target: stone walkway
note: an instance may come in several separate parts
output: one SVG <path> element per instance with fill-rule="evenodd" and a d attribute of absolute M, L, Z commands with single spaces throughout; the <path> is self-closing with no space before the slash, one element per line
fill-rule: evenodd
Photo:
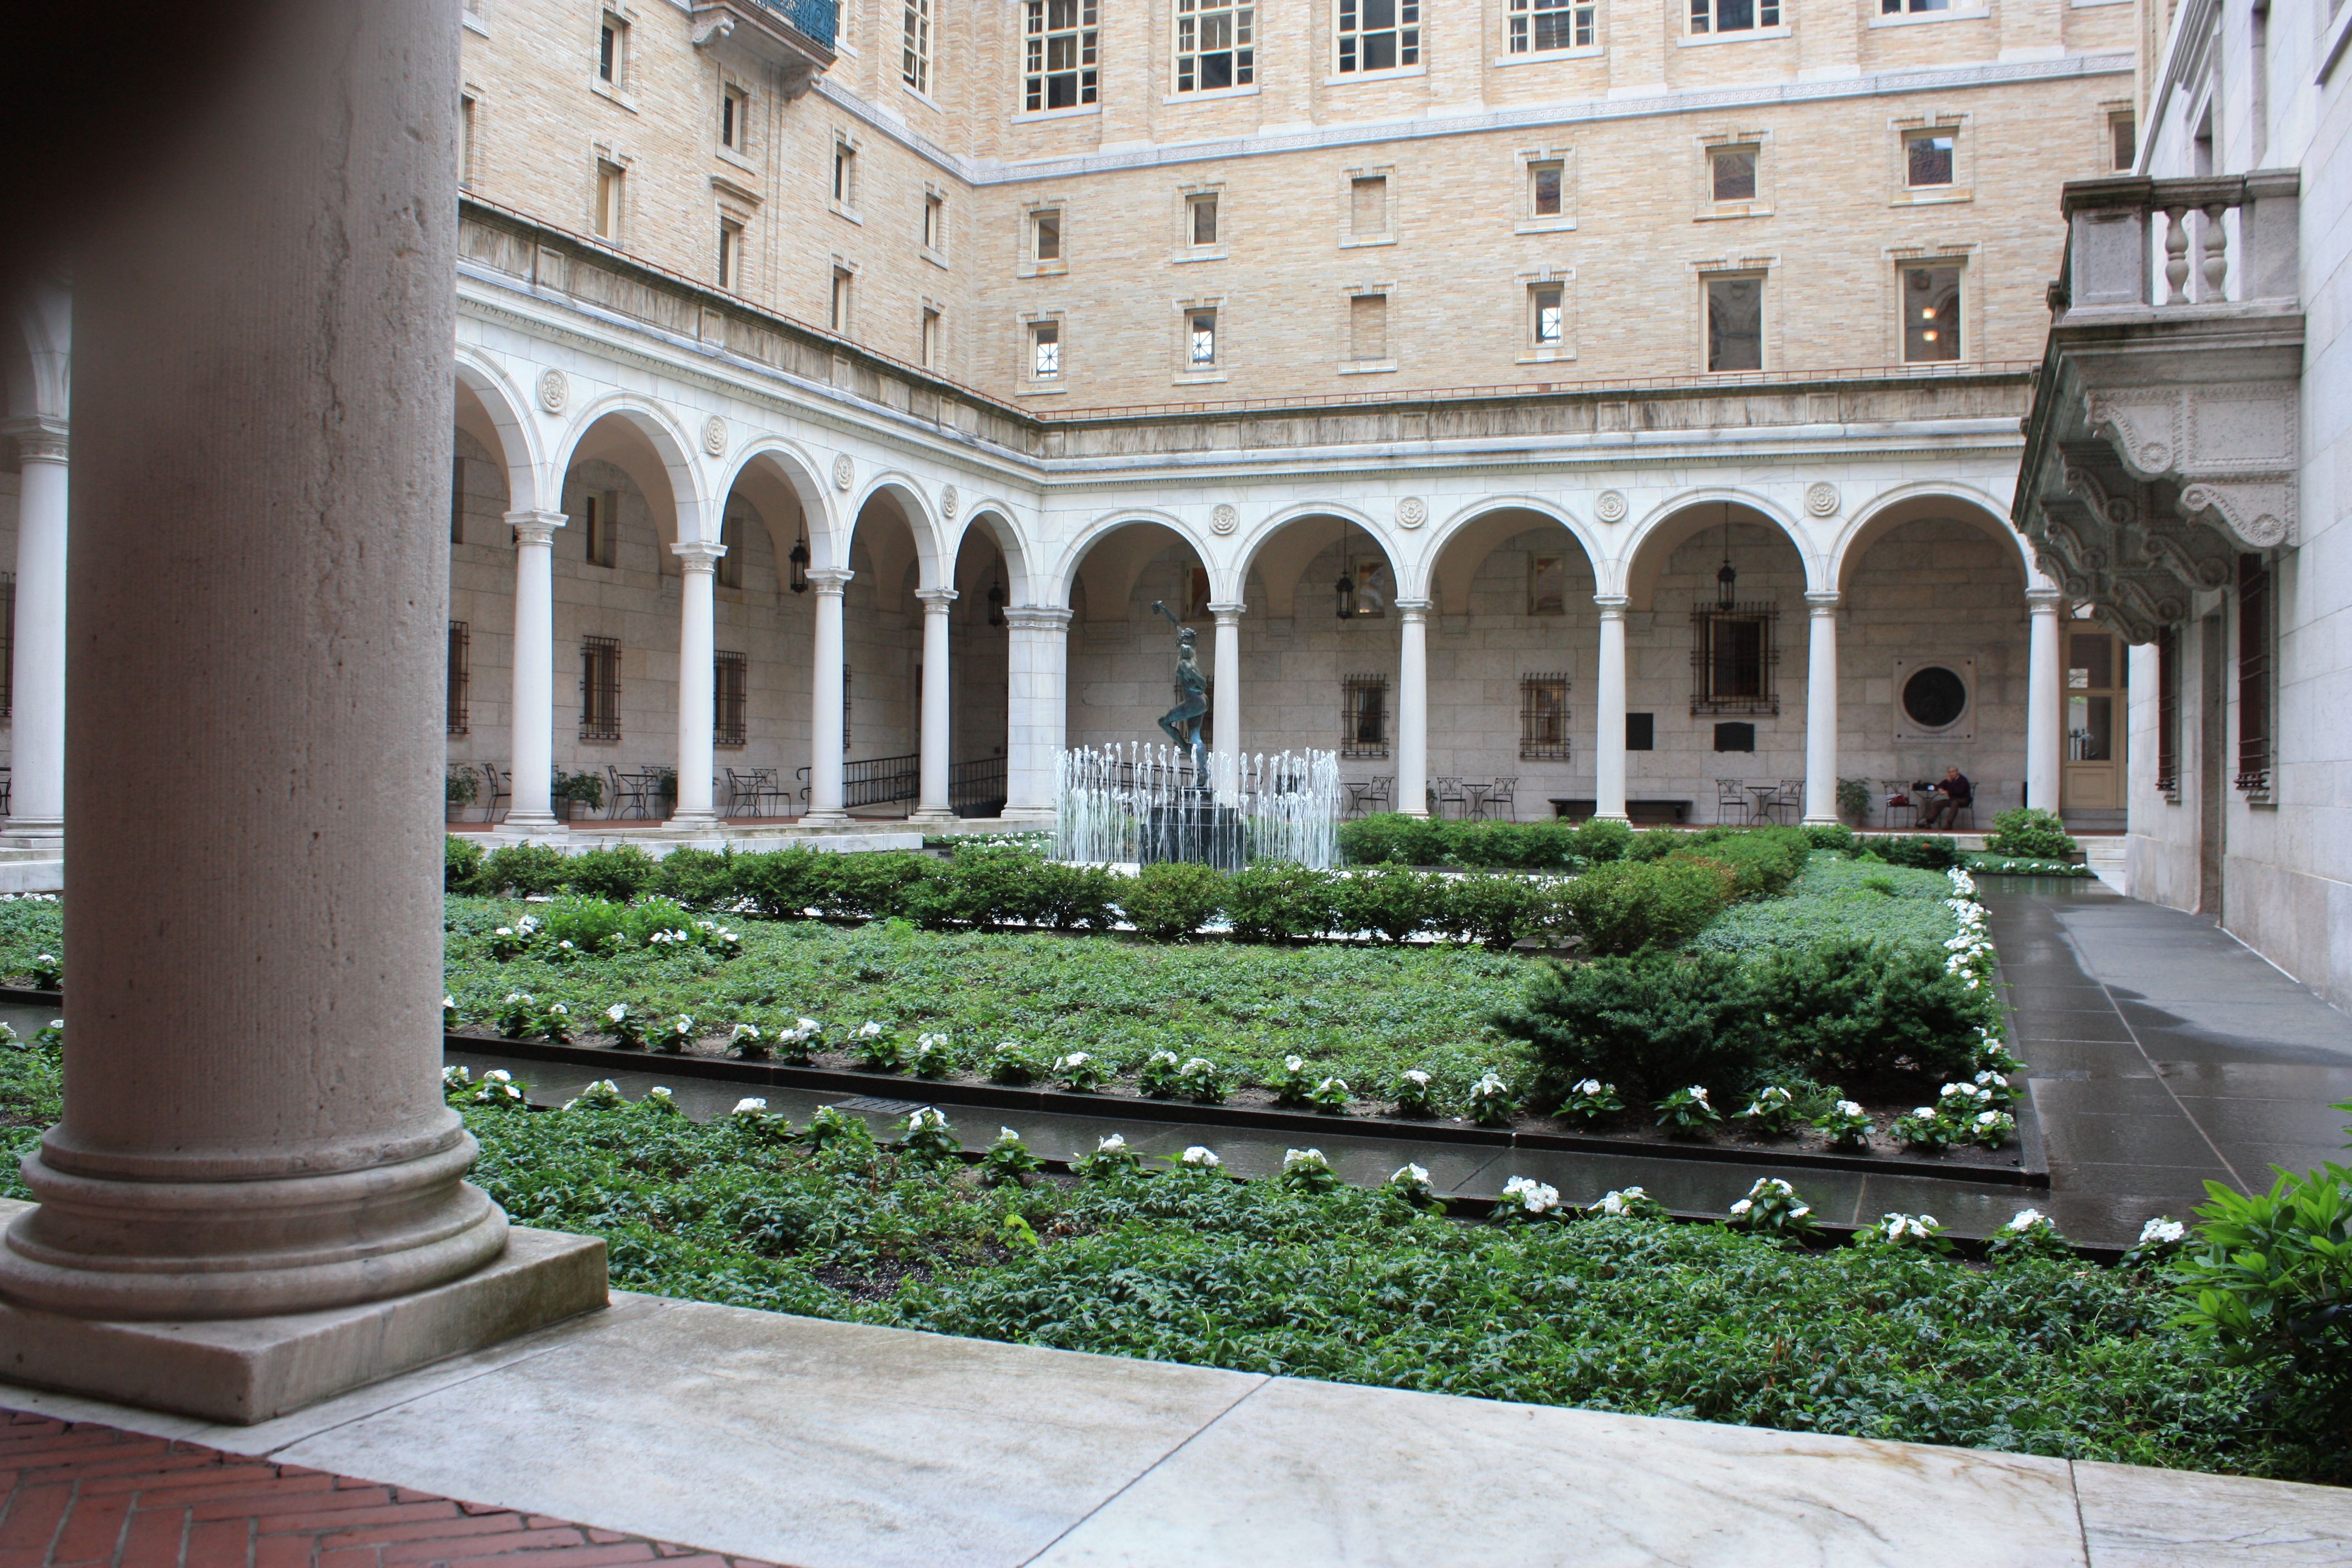
<path fill-rule="evenodd" d="M 480 1539 L 389 1543 L 395 1530 L 447 1531 L 495 1517 L 499 1533 L 579 1531 L 583 1543 L 515 1553 L 494 1568 L 583 1568 L 662 1553 L 664 1542 L 807 1568 L 1428 1568 L 1571 1563 L 1580 1568 L 2242 1568 L 2352 1563 L 2352 1491 L 1918 1445 L 1868 1441 L 1337 1384 L 1018 1346 L 624 1295 L 609 1310 L 250 1428 L 229 1428 L 0 1385 L 5 1405 L 253 1458 L 241 1473 L 288 1477 L 318 1499 L 367 1498 L 346 1520 L 320 1519 L 312 1502 L 221 1495 L 212 1506 L 248 1532 L 216 1553 L 108 1555 L 104 1538 L 131 1539 L 102 1509 L 87 1555 L 42 1554 L 37 1512 L 0 1518 L 0 1568 L 112 1563 L 231 1568 L 386 1568 L 395 1562 L 464 1562 Z M 341 1533 L 365 1558 L 321 1550 Z M 22 1517 L 36 1542 L 19 1546 L 9 1521 Z M 375 1514 L 420 1509 L 414 1525 Z"/>
<path fill-rule="evenodd" d="M 2086 1243 L 2126 1239 L 2159 1212 L 2185 1221 L 2205 1198 L 2208 1179 L 2246 1191 L 2271 1184 L 2273 1164 L 2302 1173 L 2327 1161 L 2352 1163 L 2346 1152 L 2347 1114 L 2329 1108 L 2352 1098 L 2352 1021 L 2202 918 L 2120 897 L 2095 882 L 2006 893 L 1990 878 L 1983 885 L 2016 1033 L 2045 1143 L 2053 1186 L 2047 1207 L 2063 1230 Z"/>

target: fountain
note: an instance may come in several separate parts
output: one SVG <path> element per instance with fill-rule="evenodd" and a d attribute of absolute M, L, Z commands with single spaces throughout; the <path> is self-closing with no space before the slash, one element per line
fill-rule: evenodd
<path fill-rule="evenodd" d="M 1288 861 L 1324 869 L 1336 864 L 1339 788 L 1336 753 L 1319 751 L 1208 758 L 1211 778 L 1201 779 L 1192 750 L 1163 743 L 1130 742 L 1065 751 L 1057 761 L 1055 857 L 1070 861 L 1149 863 L 1171 860 L 1201 861 L 1229 871 L 1249 863 Z M 1232 769 L 1230 783 L 1214 777 L 1220 765 Z"/>

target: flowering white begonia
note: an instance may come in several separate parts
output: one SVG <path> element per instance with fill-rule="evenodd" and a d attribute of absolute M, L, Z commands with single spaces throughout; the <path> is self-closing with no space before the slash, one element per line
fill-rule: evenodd
<path fill-rule="evenodd" d="M 739 1100 L 730 1111 L 730 1115 L 765 1115 L 768 1110 L 768 1100 L 762 1097 L 745 1097 Z"/>
<path fill-rule="evenodd" d="M 1181 1162 L 1186 1166 L 1201 1170 L 1213 1169 L 1221 1166 L 1222 1161 L 1214 1152 L 1204 1146 L 1195 1145 L 1187 1148 L 1181 1156 Z"/>
<path fill-rule="evenodd" d="M 2004 1228 L 2011 1232 L 2022 1233 L 2051 1223 L 2038 1209 L 2028 1207 L 2019 1210 L 2006 1225 Z"/>
<path fill-rule="evenodd" d="M 1100 1153 L 1123 1152 L 1129 1147 L 1122 1134 L 1114 1133 L 1099 1138 L 1097 1152 Z"/>
<path fill-rule="evenodd" d="M 2140 1246 L 2177 1244 L 2186 1239 L 2187 1228 L 2183 1223 L 2161 1215 L 2147 1220 L 2139 1235 L 2138 1241 Z"/>
<path fill-rule="evenodd" d="M 1520 1209 L 1531 1215 L 1539 1215 L 1559 1207 L 1559 1194 L 1554 1186 L 1522 1176 L 1514 1176 L 1506 1182 L 1503 1192 L 1506 1197 L 1516 1196 Z"/>

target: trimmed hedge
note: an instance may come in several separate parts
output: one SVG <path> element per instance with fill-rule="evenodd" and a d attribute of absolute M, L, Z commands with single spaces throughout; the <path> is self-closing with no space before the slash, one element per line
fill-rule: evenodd
<path fill-rule="evenodd" d="M 1572 871 L 1624 858 L 1636 835 L 1623 824 L 1600 821 L 1517 823 L 1445 820 L 1386 813 L 1342 823 L 1338 831 L 1343 860 L 1355 865 L 1455 866 L 1477 868 Z"/>

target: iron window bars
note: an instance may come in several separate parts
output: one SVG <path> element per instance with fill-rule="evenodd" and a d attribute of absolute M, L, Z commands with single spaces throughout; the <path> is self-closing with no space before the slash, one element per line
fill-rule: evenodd
<path fill-rule="evenodd" d="M 1694 639 L 1692 654 L 1693 683 L 1690 713 L 1779 715 L 1779 700 L 1775 688 L 1775 673 L 1780 656 L 1777 635 L 1778 608 L 1769 602 L 1695 606 L 1691 613 Z"/>
<path fill-rule="evenodd" d="M 582 639 L 582 709 L 579 739 L 585 741 L 616 741 L 621 738 L 620 700 L 621 694 L 621 645 L 616 638 L 589 635 Z"/>
<path fill-rule="evenodd" d="M 1571 753 L 1568 697 L 1570 680 L 1565 673 L 1548 673 L 1525 676 L 1520 684 L 1520 732 L 1518 755 L 1521 760 L 1568 760 Z"/>
<path fill-rule="evenodd" d="M 1346 677 L 1342 684 L 1340 756 L 1353 758 L 1387 758 L 1390 754 L 1388 714 L 1389 679 L 1383 675 L 1361 674 Z"/>

